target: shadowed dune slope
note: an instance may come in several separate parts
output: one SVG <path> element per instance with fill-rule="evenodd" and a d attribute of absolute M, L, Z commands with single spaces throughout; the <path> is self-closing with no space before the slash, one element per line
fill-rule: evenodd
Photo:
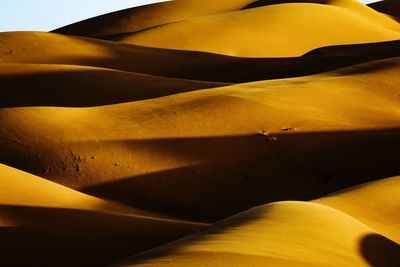
<path fill-rule="evenodd" d="M 384 267 L 398 267 L 400 262 L 400 158 L 400 47 L 399 0 L 388 0 L 368 5 L 356 0 L 176 0 L 118 11 L 75 23 L 49 32 L 0 32 L 0 266 L 158 266 L 181 266 Z"/>
<path fill-rule="evenodd" d="M 398 266 L 398 261 L 400 254 L 400 245 L 392 241 L 358 220 L 341 211 L 320 204 L 301 202 L 278 202 L 252 209 L 218 223 L 197 234 L 182 239 L 175 242 L 132 258 L 124 263 L 115 266 L 224 266 L 232 264 L 238 266 L 321 266 L 368 266 L 393 267 Z M 363 200 L 369 202 L 373 194 L 368 194 Z M 360 198 L 357 204 L 364 205 Z M 395 215 L 397 211 L 393 210 L 391 214 Z"/>
<path fill-rule="evenodd" d="M 198 91 L 131 103 L 82 109 L 62 108 L 13 108 L 0 110 L 0 136 L 1 162 L 30 172 L 67 186 L 144 208 L 195 219 L 213 221 L 258 204 L 285 199 L 308 199 L 365 181 L 396 175 L 399 171 L 398 157 L 400 118 L 399 104 L 400 60 L 396 58 L 347 68 L 321 75 L 259 82 Z"/>
<path fill-rule="evenodd" d="M 0 37 L 0 266 L 174 266 L 197 266 L 368 267 L 398 267 L 400 262 L 400 158 L 400 31 L 398 1 L 388 0 L 368 5 L 356 0 L 176 0 L 118 11 L 75 23 L 49 32 L 3 32 Z"/>
<path fill-rule="evenodd" d="M 100 264 L 110 263 L 122 257 L 130 255 L 134 251 L 138 252 L 173 240 L 203 227 L 205 225 L 180 221 L 176 221 L 154 217 L 151 213 L 92 197 L 4 165 L 0 165 L 0 249 L 1 265 L 6 266 L 26 266 L 32 264 L 36 266 L 94 266 Z"/>
<path fill-rule="evenodd" d="M 328 0 L 256 0 L 249 4 L 245 7 L 242 9 L 247 9 L 261 7 L 271 5 L 283 4 L 288 3 L 308 3 L 323 4 L 327 4 L 328 2 Z"/>
<path fill-rule="evenodd" d="M 0 82 L 2 86 L 1 92 L 0 107 L 33 106 L 94 106 L 119 103 L 146 99 L 201 89 L 215 87 L 220 87 L 229 84 L 201 81 L 184 80 L 118 71 L 110 69 L 67 65 L 23 64 L 0 64 Z"/>
<path fill-rule="evenodd" d="M 257 57 L 284 57 L 299 56 L 311 50 L 324 46 L 398 40 L 400 36 L 400 24 L 362 5 L 361 10 L 374 15 L 363 16 L 348 9 L 339 6 L 302 3 L 288 3 L 290 4 L 274 5 L 195 18 L 188 20 L 169 24 L 113 39 L 123 42 L 140 45 L 173 49 L 203 51 L 236 56 Z M 386 19 L 384 26 L 374 22 L 379 21 Z M 385 24 L 390 24 L 390 28 Z"/>
<path fill-rule="evenodd" d="M 184 51 L 150 48 L 104 41 L 48 33 L 32 32 L 14 32 L 10 33 L 0 33 L 0 60 L 4 63 L 53 64 L 82 65 L 113 69 L 132 72 L 186 79 L 211 81 L 232 82 L 247 82 L 257 80 L 298 76 L 313 74 L 345 66 L 383 58 L 400 56 L 400 41 L 330 47 L 313 50 L 303 57 L 293 58 L 241 58 L 198 52 Z"/>
<path fill-rule="evenodd" d="M 399 1 L 395 0 L 383 0 L 385 1 L 381 1 L 374 3 L 369 4 L 370 7 L 380 12 L 385 13 L 394 17 L 399 21 L 400 21 L 400 6 Z"/>

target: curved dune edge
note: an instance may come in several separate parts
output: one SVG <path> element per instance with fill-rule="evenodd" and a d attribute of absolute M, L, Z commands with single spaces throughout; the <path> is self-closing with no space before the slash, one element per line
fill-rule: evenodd
<path fill-rule="evenodd" d="M 215 89 L 209 89 L 142 101 L 92 108 L 13 108 L 0 110 L 0 149 L 5 152 L 0 156 L 1 162 L 73 188 L 152 210 L 157 210 L 173 216 L 186 216 L 191 219 L 214 221 L 258 204 L 286 199 L 311 199 L 359 183 L 394 175 L 399 172 L 397 148 L 399 144 L 399 77 L 400 61 L 396 58 L 347 68 L 321 75 L 241 84 Z M 362 98 L 362 103 L 353 101 Z"/>
<path fill-rule="evenodd" d="M 400 182 L 400 177 L 395 177 L 376 181 L 346 189 L 314 201 L 314 202 L 328 206 L 342 211 L 356 218 L 360 221 L 366 224 L 386 237 L 400 244 L 400 234 L 398 230 L 398 225 L 400 221 L 400 216 L 398 212 L 400 204 L 399 186 Z"/>
<path fill-rule="evenodd" d="M 33 262 L 37 265 L 46 266 L 50 264 L 61 266 L 83 266 L 110 263 L 135 251 L 139 252 L 176 239 L 206 226 L 202 224 L 167 219 L 145 211 L 102 200 L 70 189 L 30 174 L 12 168 L 4 165 L 0 165 L 0 229 L 1 263 L 7 266 L 20 266 Z"/>
<path fill-rule="evenodd" d="M 238 83 L 242 82 L 309 75 L 335 69 L 346 66 L 386 58 L 400 56 L 400 41 L 385 42 L 365 44 L 324 47 L 310 51 L 302 57 L 288 58 L 248 58 L 232 57 L 208 53 L 150 48 L 93 39 L 38 32 L 12 32 L 0 34 L 0 49 L 6 52 L 0 54 L 0 60 L 4 63 L 33 64 L 82 65 L 168 77 L 195 80 Z"/>
<path fill-rule="evenodd" d="M 340 6 L 302 3 L 288 3 L 290 4 L 274 5 L 195 18 L 161 26 L 113 39 L 117 41 L 139 45 L 162 48 L 201 51 L 229 55 L 248 57 L 289 57 L 300 56 L 313 49 L 324 46 L 387 41 L 400 39 L 400 25 L 386 17 L 364 6 L 358 7 L 362 14 L 367 13 L 368 16 L 362 16 Z M 391 24 L 390 29 L 373 22 L 380 21 L 387 18 L 387 24 Z M 297 9 L 294 15 L 292 10 Z M 297 44 L 290 46 L 286 44 Z"/>
<path fill-rule="evenodd" d="M 0 32 L 0 266 L 158 266 L 312 266 L 316 267 L 357 266 L 398 267 L 400 256 L 399 210 L 400 170 L 399 158 L 400 136 L 400 25 L 396 20 L 398 1 L 387 0 L 367 7 L 356 0 L 178 0 L 119 11 L 69 25 L 51 32 Z"/>
<path fill-rule="evenodd" d="M 400 236 L 394 225 L 399 223 L 398 210 L 398 190 L 400 186 L 400 176 L 381 180 L 353 188 L 326 198 L 322 198 L 312 202 L 282 202 L 274 203 L 255 208 L 217 223 L 198 233 L 161 247 L 138 255 L 122 263 L 112 266 L 188 266 L 210 266 L 232 264 L 232 259 L 238 266 L 251 264 L 260 265 L 270 264 L 276 266 L 397 266 L 400 253 L 400 244 L 388 239 L 395 237 L 397 240 Z M 378 222 L 382 225 L 389 223 L 386 229 L 377 226 Z M 386 235 L 387 231 L 392 226 L 392 234 Z"/>
<path fill-rule="evenodd" d="M 374 9 L 374 5 L 381 6 L 380 4 L 374 3 L 366 5 L 357 0 L 259 0 L 252 3 L 245 7 L 245 9 L 248 8 L 262 7 L 263 6 L 290 3 L 306 3 L 323 4 L 343 8 L 371 21 L 372 22 L 379 25 L 391 30 L 399 31 L 400 29 L 398 24 L 392 18 L 380 13 L 380 10 Z M 394 4 L 392 4 L 391 9 L 392 9 L 395 10 Z M 391 5 L 387 5 L 387 9 L 390 9 L 389 6 Z"/>
<path fill-rule="evenodd" d="M 164 24 L 187 19 L 194 17 L 237 10 L 242 8 L 254 0 L 228 0 L 207 2 L 200 0 L 181 0 L 177 1 L 170 1 L 132 8 L 104 15 L 79 22 L 52 31 L 58 33 L 84 36 L 100 38 L 128 32 L 134 32 L 157 26 Z"/>
<path fill-rule="evenodd" d="M 387 18 L 381 16 L 371 11 L 367 7 L 355 0 L 333 1 L 319 0 L 289 1 L 285 0 L 273 1 L 263 1 L 247 0 L 221 1 L 206 2 L 199 0 L 187 0 L 183 1 L 171 1 L 144 6 L 137 7 L 111 13 L 75 23 L 52 31 L 57 33 L 100 38 L 109 38 L 117 35 L 136 32 L 154 27 L 179 21 L 187 20 L 196 17 L 208 15 L 235 11 L 254 6 L 256 7 L 275 4 L 295 2 L 308 3 L 316 3 L 340 6 L 344 7 L 363 16 L 367 17 L 382 25 L 390 27 L 396 27 L 396 25 Z"/>
<path fill-rule="evenodd" d="M 400 13 L 399 2 L 395 0 L 383 0 L 385 1 L 380 1 L 373 3 L 369 4 L 370 7 L 380 12 L 387 14 L 391 16 L 398 21 L 400 21 Z"/>
<path fill-rule="evenodd" d="M 373 23 L 381 26 L 385 28 L 400 32 L 400 25 L 396 21 L 389 17 L 373 9 L 357 0 L 330 0 L 329 5 L 340 7 L 352 12 L 368 20 Z"/>
<path fill-rule="evenodd" d="M 66 65 L 46 64 L 9 64 L 0 64 L 0 82 L 2 85 L 0 104 L 0 108 L 5 107 L 30 106 L 55 106 L 74 107 L 95 106 L 120 103 L 141 100 L 202 89 L 229 85 L 228 83 L 210 82 L 178 79 L 120 71 L 102 68 Z"/>

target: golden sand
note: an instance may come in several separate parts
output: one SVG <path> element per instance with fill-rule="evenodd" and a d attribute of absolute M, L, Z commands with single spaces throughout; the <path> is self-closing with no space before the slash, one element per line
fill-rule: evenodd
<path fill-rule="evenodd" d="M 115 12 L 63 27 L 52 32 L 0 32 L 0 266 L 333 266 L 399 266 L 400 252 L 399 216 L 400 200 L 400 74 L 400 27 L 395 10 L 397 2 L 389 0 L 367 6 L 355 0 L 258 0 L 211 1 L 195 0 L 178 0 Z"/>

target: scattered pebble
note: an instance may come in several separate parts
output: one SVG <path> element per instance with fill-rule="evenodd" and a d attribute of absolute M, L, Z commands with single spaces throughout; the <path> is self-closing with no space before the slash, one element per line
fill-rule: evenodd
<path fill-rule="evenodd" d="M 290 128 L 282 128 L 281 131 L 293 131 L 296 129 L 294 128 L 288 127 Z"/>

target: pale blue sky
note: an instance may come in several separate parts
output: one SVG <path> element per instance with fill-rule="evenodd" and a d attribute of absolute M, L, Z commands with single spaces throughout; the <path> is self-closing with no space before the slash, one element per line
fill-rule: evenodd
<path fill-rule="evenodd" d="M 2 3 L 0 9 L 0 31 L 34 30 L 41 31 L 49 31 L 59 27 L 85 19 L 111 12 L 127 8 L 158 2 L 162 2 L 162 0 L 69 0 L 65 1 L 61 0 L 0 0 Z"/>
<path fill-rule="evenodd" d="M 30 30 L 43 31 L 49 31 L 59 27 L 92 17 L 114 11 L 136 6 L 157 2 L 162 2 L 162 0 L 70 0 L 66 1 L 58 0 L 1 0 L 2 4 L 0 10 L 0 32 L 5 31 Z M 376 2 L 373 0 L 362 0 L 363 3 Z M 219 1 L 217 0 L 209 0 L 212 1 Z"/>

